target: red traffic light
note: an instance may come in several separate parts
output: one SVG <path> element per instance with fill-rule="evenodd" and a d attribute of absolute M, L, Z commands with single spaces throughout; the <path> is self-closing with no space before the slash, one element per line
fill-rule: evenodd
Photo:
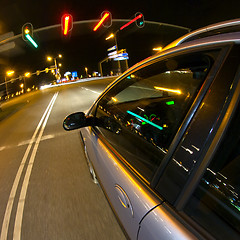
<path fill-rule="evenodd" d="M 61 23 L 63 34 L 65 36 L 72 30 L 73 26 L 73 19 L 72 15 L 68 14 L 66 14 L 62 16 Z"/>
<path fill-rule="evenodd" d="M 111 14 L 109 11 L 106 11 L 102 12 L 100 21 L 97 24 L 94 28 L 93 30 L 96 31 L 102 24 L 105 27 L 110 27 L 112 23 L 112 19 Z"/>
<path fill-rule="evenodd" d="M 121 27 L 120 30 L 122 30 L 131 24 L 139 19 L 143 18 L 143 14 L 139 13 L 141 14 L 138 15 L 133 19 Z"/>

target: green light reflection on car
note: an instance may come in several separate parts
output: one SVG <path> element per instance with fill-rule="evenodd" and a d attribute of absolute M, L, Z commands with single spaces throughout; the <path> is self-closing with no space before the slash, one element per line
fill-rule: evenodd
<path fill-rule="evenodd" d="M 154 123 L 153 123 L 145 118 L 142 117 L 128 110 L 127 113 L 141 120 L 142 120 L 147 123 L 161 130 L 163 130 L 163 127 L 160 126 Z"/>
<path fill-rule="evenodd" d="M 175 104 L 174 101 L 169 101 L 165 103 L 168 105 L 174 105 Z"/>

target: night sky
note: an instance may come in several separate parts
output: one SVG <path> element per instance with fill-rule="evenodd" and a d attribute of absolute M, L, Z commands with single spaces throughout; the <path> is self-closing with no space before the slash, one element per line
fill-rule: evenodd
<path fill-rule="evenodd" d="M 170 1 L 151 0 L 137 1 L 133 0 L 109 1 L 96 1 L 90 0 L 86 1 L 78 0 L 74 1 L 48 0 L 1 0 L 0 17 L 0 35 L 13 30 L 15 35 L 20 34 L 22 25 L 27 22 L 31 22 L 35 29 L 57 24 L 60 24 L 62 14 L 67 12 L 72 14 L 75 21 L 99 19 L 102 11 L 107 10 L 111 12 L 113 19 L 131 19 L 136 12 L 142 12 L 146 21 L 152 21 L 181 26 L 192 29 L 196 29 L 217 22 L 236 18 L 240 18 L 240 0 L 192 0 L 178 1 L 174 0 Z M 90 31 L 94 23 L 83 26 L 74 26 L 71 38 L 66 40 L 62 37 L 60 28 L 39 33 L 35 33 L 34 35 L 39 44 L 39 48 L 36 50 L 32 48 L 21 39 L 17 40 L 15 49 L 8 52 L 4 52 L 0 53 L 0 83 L 6 69 L 11 68 L 15 70 L 17 74 L 22 74 L 23 71 L 34 71 L 47 67 L 46 56 L 51 55 L 63 54 L 62 65 L 63 63 L 63 71 L 69 70 L 71 71 L 76 70 L 80 74 L 84 73 L 84 69 L 87 65 L 90 71 L 98 70 L 98 62 L 107 56 L 106 49 L 114 43 L 104 41 L 105 37 L 112 31 L 116 31 L 119 26 L 114 23 L 110 29 L 101 29 L 97 33 Z M 184 33 L 169 34 L 168 40 L 164 34 L 169 32 L 167 29 L 163 32 L 155 27 L 146 25 L 143 29 L 139 29 L 134 25 L 122 33 L 119 33 L 118 42 L 121 48 L 126 48 L 130 57 L 129 62 L 131 66 L 140 60 L 147 57 L 152 54 L 151 48 L 159 44 L 165 44 Z"/>
<path fill-rule="evenodd" d="M 24 23 L 29 21 L 37 28 L 59 23 L 62 13 L 67 11 L 72 13 L 73 16 L 76 21 L 94 19 L 98 19 L 102 11 L 107 10 L 111 12 L 114 19 L 128 19 L 137 12 L 141 11 L 144 15 L 146 20 L 154 21 L 189 27 L 194 29 L 220 21 L 236 18 L 240 17 L 239 9 L 240 5 L 240 1 L 236 0 L 190 0 L 178 1 L 174 0 L 170 1 L 152 0 L 145 1 L 139 0 L 123 0 L 119 1 L 113 0 L 108 1 L 94 0 L 89 0 L 85 1 L 79 0 L 50 0 L 1 0 L 0 16 L 1 26 L 0 32 L 13 30 L 17 33 L 20 33 L 21 27 Z"/>

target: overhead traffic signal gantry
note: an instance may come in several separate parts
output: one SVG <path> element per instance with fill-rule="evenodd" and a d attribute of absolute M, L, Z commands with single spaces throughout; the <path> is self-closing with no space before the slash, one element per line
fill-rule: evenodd
<path fill-rule="evenodd" d="M 93 30 L 95 31 L 102 25 L 107 28 L 111 26 L 112 24 L 112 16 L 110 12 L 108 11 L 103 11 L 101 14 L 101 18 L 100 20 L 94 28 Z"/>
<path fill-rule="evenodd" d="M 22 37 L 24 41 L 28 41 L 30 43 L 36 48 L 38 48 L 38 44 L 35 41 L 33 37 L 33 25 L 30 23 L 25 23 L 22 28 Z"/>
<path fill-rule="evenodd" d="M 71 14 L 64 14 L 61 19 L 61 24 L 63 35 L 66 36 L 72 31 L 73 25 L 73 18 Z"/>
<path fill-rule="evenodd" d="M 127 23 L 121 27 L 120 26 L 120 30 L 122 30 L 127 27 L 134 22 L 135 22 L 138 27 L 140 28 L 144 27 L 145 23 L 144 22 L 144 17 L 142 13 L 138 12 L 135 14 L 135 17 Z"/>

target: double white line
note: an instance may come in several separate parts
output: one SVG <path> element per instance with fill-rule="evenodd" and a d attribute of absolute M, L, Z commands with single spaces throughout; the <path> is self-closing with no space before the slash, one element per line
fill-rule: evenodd
<path fill-rule="evenodd" d="M 32 137 L 24 155 L 20 165 L 13 184 L 10 194 L 5 212 L 1 233 L 0 240 L 7 240 L 8 230 L 13 204 L 15 199 L 16 193 L 23 170 L 28 158 L 32 146 L 35 142 L 30 159 L 28 163 L 21 190 L 17 208 L 14 228 L 13 237 L 14 240 L 21 240 L 21 230 L 25 200 L 30 177 L 33 165 L 39 144 L 48 120 L 50 114 L 59 92 L 55 93 L 50 102 L 39 123 Z"/>

